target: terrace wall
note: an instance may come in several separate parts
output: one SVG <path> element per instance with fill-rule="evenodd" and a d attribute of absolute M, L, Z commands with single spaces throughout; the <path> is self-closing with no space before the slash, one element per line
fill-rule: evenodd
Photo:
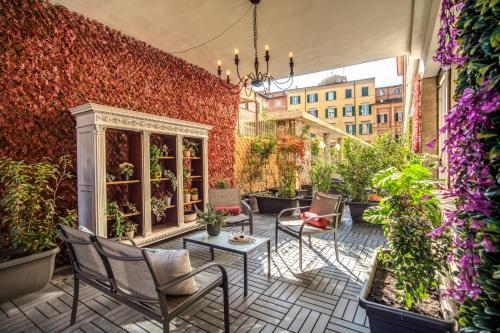
<path fill-rule="evenodd" d="M 91 102 L 213 125 L 209 140 L 209 172 L 211 185 L 220 177 L 234 182 L 235 139 L 234 135 L 238 109 L 239 96 L 231 94 L 218 84 L 216 77 L 205 70 L 110 28 L 59 6 L 38 0 L 0 0 L 0 97 L 0 156 L 8 156 L 18 160 L 37 161 L 44 157 L 57 158 L 65 154 L 71 154 L 76 162 L 76 141 L 75 122 L 69 111 L 71 107 Z M 69 201 L 75 200 L 75 184 L 68 184 L 65 191 Z"/>

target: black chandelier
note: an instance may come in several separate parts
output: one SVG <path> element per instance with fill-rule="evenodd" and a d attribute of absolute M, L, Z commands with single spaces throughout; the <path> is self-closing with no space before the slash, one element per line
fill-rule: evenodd
<path fill-rule="evenodd" d="M 243 76 L 240 75 L 239 68 L 239 64 L 240 60 L 238 54 L 238 49 L 235 50 L 234 62 L 236 66 L 236 71 L 239 81 L 235 84 L 232 83 L 230 79 L 230 71 L 227 69 L 225 81 L 221 79 L 222 71 L 222 64 L 220 59 L 218 62 L 218 74 L 221 84 L 233 93 L 236 94 L 240 94 L 241 90 L 244 89 L 247 96 L 250 96 L 252 91 L 250 87 L 259 88 L 263 87 L 265 95 L 270 92 L 271 84 L 273 84 L 281 90 L 287 90 L 292 86 L 294 73 L 293 69 L 294 65 L 293 56 L 292 52 L 289 53 L 290 76 L 286 81 L 278 82 L 269 72 L 269 65 L 270 55 L 268 45 L 265 45 L 265 54 L 264 59 L 266 63 L 266 72 L 259 72 L 259 63 L 257 47 L 257 40 L 258 36 L 257 31 L 257 6 L 260 2 L 260 0 L 249 0 L 254 6 L 253 15 L 254 47 L 255 58 L 254 61 L 254 67 L 255 71 Z M 289 85 L 285 88 L 282 87 L 287 84 Z"/>

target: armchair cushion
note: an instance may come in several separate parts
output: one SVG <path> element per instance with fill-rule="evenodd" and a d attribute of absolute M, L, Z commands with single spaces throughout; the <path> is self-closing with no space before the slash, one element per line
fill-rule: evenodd
<path fill-rule="evenodd" d="M 218 212 L 223 212 L 233 216 L 236 216 L 241 214 L 241 206 L 239 205 L 217 205 L 213 208 Z"/>
<path fill-rule="evenodd" d="M 315 218 L 317 219 L 312 219 L 306 222 L 308 223 L 308 224 L 318 228 L 324 229 L 325 228 L 330 224 L 330 221 L 326 218 Z M 313 218 L 318 216 L 318 214 L 311 212 L 304 212 L 300 215 L 302 220 L 306 220 L 310 218 Z"/>
<path fill-rule="evenodd" d="M 187 250 L 175 250 L 153 249 L 146 249 L 150 254 L 151 262 L 158 277 L 158 281 L 160 285 L 167 283 L 181 276 L 191 272 L 192 270 L 190 262 L 189 254 Z M 194 277 L 191 277 L 166 290 L 166 295 L 191 295 L 198 291 L 198 287 Z"/>

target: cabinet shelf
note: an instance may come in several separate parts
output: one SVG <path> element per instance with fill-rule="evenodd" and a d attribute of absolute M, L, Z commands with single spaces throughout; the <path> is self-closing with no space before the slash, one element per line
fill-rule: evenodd
<path fill-rule="evenodd" d="M 199 160 L 202 158 L 200 157 L 184 157 L 185 160 Z"/>
<path fill-rule="evenodd" d="M 157 178 L 153 179 L 154 178 L 150 179 L 151 182 L 162 181 L 166 181 L 170 179 L 168 178 Z"/>
<path fill-rule="evenodd" d="M 140 180 L 118 180 L 120 181 L 116 181 L 106 182 L 106 185 L 113 185 L 130 184 L 135 184 L 140 183 Z"/>
<path fill-rule="evenodd" d="M 136 216 L 141 215 L 141 212 L 136 212 L 134 213 L 127 213 L 123 215 L 126 219 L 128 217 L 132 217 Z M 108 217 L 107 220 L 113 220 L 113 218 L 112 217 Z"/>
<path fill-rule="evenodd" d="M 196 201 L 185 202 L 184 205 L 189 205 L 199 203 L 203 201 L 201 200 L 194 200 Z"/>
<path fill-rule="evenodd" d="M 160 156 L 159 158 L 160 160 L 164 160 L 175 159 L 175 156 Z"/>
<path fill-rule="evenodd" d="M 194 175 L 189 177 L 191 179 L 200 179 L 203 177 L 200 175 Z"/>

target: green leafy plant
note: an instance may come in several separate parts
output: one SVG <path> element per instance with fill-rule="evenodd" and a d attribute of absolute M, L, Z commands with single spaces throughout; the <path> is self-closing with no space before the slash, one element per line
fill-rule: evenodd
<path fill-rule="evenodd" d="M 322 159 L 319 159 L 312 168 L 311 177 L 312 186 L 314 191 L 326 193 L 329 191 L 332 186 L 332 180 L 335 174 L 335 168 L 333 164 L 329 162 Z"/>
<path fill-rule="evenodd" d="M 343 182 L 337 188 L 350 198 L 354 202 L 368 202 L 368 194 L 367 190 L 370 188 L 373 176 L 378 168 L 377 157 L 372 146 L 365 144 L 358 139 L 347 137 L 344 141 L 342 148 L 342 158 L 335 166 L 335 172 L 341 176 Z"/>
<path fill-rule="evenodd" d="M 225 180 L 217 180 L 215 184 L 215 188 L 218 189 L 225 189 L 229 188 L 229 183 Z"/>
<path fill-rule="evenodd" d="M 151 198 L 151 210 L 156 217 L 156 218 L 158 222 L 163 218 L 166 216 L 166 210 L 169 206 L 168 204 L 168 200 L 166 195 L 159 195 L 161 196 Z"/>
<path fill-rule="evenodd" d="M 408 140 L 402 138 L 398 139 L 392 136 L 392 133 L 384 133 L 384 134 L 375 136 L 374 142 L 372 144 L 372 148 L 376 157 L 377 157 L 375 161 L 377 171 L 383 170 L 392 167 L 399 169 L 411 160 L 417 156 L 412 152 Z"/>
<path fill-rule="evenodd" d="M 387 251 L 380 252 L 379 258 L 385 267 L 395 275 L 397 282 L 396 287 L 399 293 L 399 297 L 404 301 L 407 308 L 411 309 L 418 303 L 428 296 L 428 290 L 433 287 L 437 287 L 437 273 L 445 270 L 446 262 L 446 251 L 449 244 L 446 235 L 433 238 L 428 236 L 441 222 L 441 213 L 435 193 L 435 182 L 432 177 L 432 172 L 418 161 L 414 161 L 405 165 L 399 171 L 395 166 L 379 172 L 374 177 L 373 184 L 383 195 L 380 205 L 368 208 L 364 214 L 364 218 L 369 222 L 383 225 L 384 234 L 387 239 Z"/>
<path fill-rule="evenodd" d="M 319 140 L 315 139 L 316 140 L 312 140 L 310 144 L 311 154 L 314 158 L 315 157 L 319 156 L 320 150 L 320 145 Z"/>
<path fill-rule="evenodd" d="M 277 140 L 274 136 L 269 135 L 267 136 L 258 136 L 251 142 L 247 158 L 247 162 L 243 170 L 243 178 L 244 187 L 246 187 L 249 193 L 254 188 L 255 184 L 265 179 L 266 171 L 269 165 L 270 158 L 276 151 Z"/>
<path fill-rule="evenodd" d="M 124 162 L 119 164 L 119 170 L 120 174 L 124 174 L 129 176 L 130 177 L 132 176 L 134 172 L 134 168 L 133 164 L 126 162 Z"/>
<path fill-rule="evenodd" d="M 124 232 L 131 232 L 133 231 L 134 233 L 137 232 L 138 228 L 137 224 L 136 224 L 129 220 L 128 220 L 124 223 L 123 230 L 124 228 Z"/>
<path fill-rule="evenodd" d="M 218 225 L 222 227 L 224 226 L 226 214 L 225 212 L 215 210 L 210 204 L 206 204 L 206 211 L 201 210 L 196 207 L 196 205 L 195 204 L 195 209 L 197 214 L 198 220 L 198 224 L 205 226 L 210 224 L 211 225 Z"/>
<path fill-rule="evenodd" d="M 190 178 L 192 171 L 192 169 L 188 167 L 184 167 L 183 170 L 183 181 L 184 187 L 188 186 L 191 180 Z"/>
<path fill-rule="evenodd" d="M 127 208 L 128 210 L 128 212 L 133 213 L 137 213 L 139 212 L 135 204 L 132 203 L 128 201 L 127 202 L 123 204 L 123 208 Z"/>
<path fill-rule="evenodd" d="M 0 201 L 0 206 L 3 213 L 2 224 L 6 225 L 9 231 L 11 240 L 11 248 L 20 248 L 27 254 L 32 254 L 51 249 L 57 246 L 58 233 L 55 227 L 56 223 L 74 226 L 77 219 L 75 210 L 66 210 L 65 217 L 61 213 L 58 204 L 60 198 L 59 190 L 62 183 L 72 178 L 72 165 L 70 155 L 64 155 L 55 164 L 48 158 L 39 163 L 29 164 L 23 161 L 15 161 L 9 158 L 0 158 L 0 178 L 3 190 L 3 195 Z"/>
<path fill-rule="evenodd" d="M 196 142 L 192 140 L 185 138 L 183 141 L 183 150 L 189 150 L 191 154 L 191 156 L 196 156 L 198 152 L 199 148 L 199 144 Z"/>
<path fill-rule="evenodd" d="M 119 237 L 123 237 L 123 236 L 125 232 L 125 218 L 124 214 L 116 201 L 115 201 L 108 203 L 106 209 L 106 215 L 108 219 L 110 219 L 114 220 L 114 222 L 112 226 L 112 231 Z"/>
<path fill-rule="evenodd" d="M 150 148 L 150 173 L 152 177 L 157 178 L 161 177 L 162 171 L 160 163 L 161 149 L 156 145 L 152 144 Z"/>
<path fill-rule="evenodd" d="M 164 177 L 169 180 L 170 180 L 171 186 L 173 191 L 175 192 L 177 188 L 178 184 L 176 175 L 171 171 L 167 169 L 165 169 L 164 172 Z"/>
<path fill-rule="evenodd" d="M 277 158 L 279 174 L 278 195 L 280 197 L 286 197 L 288 198 L 295 197 L 296 184 L 298 173 L 303 167 L 305 152 L 305 141 L 299 137 L 288 135 L 289 136 L 284 136 L 279 139 L 277 147 Z"/>

